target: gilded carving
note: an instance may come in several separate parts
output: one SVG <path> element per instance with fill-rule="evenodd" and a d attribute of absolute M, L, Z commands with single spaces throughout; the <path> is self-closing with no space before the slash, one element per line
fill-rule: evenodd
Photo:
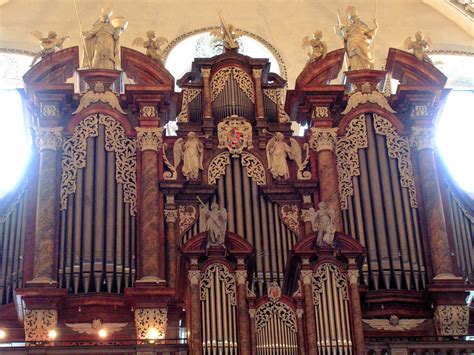
<path fill-rule="evenodd" d="M 167 145 L 168 144 L 164 143 L 162 145 L 162 153 L 163 163 L 164 163 L 167 170 L 163 172 L 163 179 L 166 180 L 177 180 L 177 170 L 175 166 L 170 162 L 166 155 Z"/>
<path fill-rule="evenodd" d="M 352 286 L 352 284 L 356 285 L 360 282 L 358 282 L 359 278 L 359 270 L 357 270 L 351 269 L 350 271 L 349 269 L 347 273 L 348 275 L 349 282 Z"/>
<path fill-rule="evenodd" d="M 421 61 L 425 61 L 429 63 L 433 63 L 426 52 L 429 48 L 431 44 L 430 38 L 426 36 L 420 31 L 415 33 L 415 40 L 413 41 L 411 37 L 406 37 L 404 44 L 405 49 L 412 50 L 417 59 Z"/>
<path fill-rule="evenodd" d="M 263 89 L 263 91 L 264 95 L 268 97 L 275 105 L 276 103 L 278 114 L 278 122 L 284 123 L 290 121 L 290 117 L 289 116 L 286 112 L 284 106 L 283 97 L 282 92 L 283 94 L 283 89 Z"/>
<path fill-rule="evenodd" d="M 358 150 L 368 146 L 366 126 L 364 115 L 361 115 L 351 120 L 346 129 L 346 134 L 337 140 L 336 149 L 336 156 L 341 206 L 343 210 L 348 208 L 348 197 L 353 195 L 354 192 L 352 182 L 352 177 L 360 175 L 360 170 L 358 154 Z"/>
<path fill-rule="evenodd" d="M 201 93 L 201 89 L 196 89 L 184 88 L 182 94 L 182 103 L 181 110 L 177 117 L 177 122 L 188 122 L 189 120 L 189 104 Z"/>
<path fill-rule="evenodd" d="M 104 323 L 99 319 L 95 319 L 90 323 L 65 323 L 65 325 L 75 332 L 82 334 L 91 334 L 89 335 L 95 334 L 102 329 L 106 330 L 107 334 L 111 335 L 112 334 L 120 331 L 129 324 L 127 323 Z"/>
<path fill-rule="evenodd" d="M 222 264 L 218 263 L 214 263 L 209 266 L 206 269 L 200 276 L 200 297 L 201 301 L 207 300 L 208 289 L 209 290 L 214 279 L 214 274 L 216 277 L 216 281 L 219 280 L 223 285 L 225 294 L 228 295 L 231 305 L 236 306 L 236 285 L 235 276 L 231 274 L 227 267 Z"/>
<path fill-rule="evenodd" d="M 336 147 L 337 139 L 337 128 L 316 128 L 314 127 L 310 129 L 311 133 L 309 140 L 309 144 L 311 148 L 317 152 L 324 150 L 329 150 L 334 151 Z"/>
<path fill-rule="evenodd" d="M 218 132 L 219 149 L 227 148 L 233 157 L 237 157 L 245 148 L 249 149 L 253 149 L 252 138 L 252 126 L 246 120 L 235 115 L 226 118 L 218 124 L 217 128 Z"/>
<path fill-rule="evenodd" d="M 276 318 L 280 321 L 288 328 L 293 332 L 296 333 L 297 328 L 296 325 L 296 317 L 295 313 L 289 306 L 282 302 L 266 302 L 256 309 L 255 318 L 256 325 L 256 329 L 257 333 L 261 331 L 265 328 L 272 318 Z"/>
<path fill-rule="evenodd" d="M 434 315 L 434 323 L 436 331 L 438 336 L 464 336 L 468 334 L 469 322 L 469 307 L 462 305 L 437 305 Z"/>
<path fill-rule="evenodd" d="M 425 319 L 400 319 L 395 315 L 391 315 L 389 319 L 362 319 L 363 322 L 367 324 L 372 328 L 379 330 L 392 331 L 401 331 L 410 330 L 415 328 L 427 320 Z"/>
<path fill-rule="evenodd" d="M 225 175 L 226 166 L 230 164 L 230 156 L 229 152 L 224 152 L 213 158 L 209 165 L 208 172 L 208 183 L 211 185 L 216 185 L 217 181 L 221 176 Z"/>
<path fill-rule="evenodd" d="M 265 170 L 263 165 L 258 158 L 251 154 L 247 152 L 243 152 L 241 156 L 241 162 L 242 166 L 246 168 L 247 177 L 249 177 L 258 185 L 266 185 L 266 179 Z"/>
<path fill-rule="evenodd" d="M 164 211 L 165 219 L 167 223 L 175 223 L 178 217 L 178 210 L 174 209 L 165 209 Z"/>
<path fill-rule="evenodd" d="M 69 194 L 76 193 L 76 187 L 77 169 L 85 168 L 86 164 L 86 159 L 87 139 L 91 137 L 97 137 L 99 123 L 105 126 L 105 150 L 115 152 L 115 176 L 117 183 L 122 184 L 124 193 L 124 202 L 130 204 L 130 212 L 132 216 L 136 215 L 137 208 L 136 191 L 136 144 L 134 139 L 127 137 L 124 129 L 119 122 L 109 116 L 101 114 L 97 114 L 88 117 L 81 121 L 75 129 L 72 136 L 64 140 L 63 147 L 61 185 L 61 210 L 67 209 L 67 201 Z"/>
<path fill-rule="evenodd" d="M 42 116 L 44 117 L 51 118 L 55 118 L 59 116 L 59 110 L 56 104 L 46 104 L 42 102 L 40 104 L 40 111 Z"/>
<path fill-rule="evenodd" d="M 312 281 L 313 272 L 310 270 L 301 270 L 300 277 L 302 281 L 303 285 L 310 285 Z"/>
<path fill-rule="evenodd" d="M 329 116 L 329 108 L 325 106 L 315 106 L 312 113 L 312 117 L 313 119 L 324 118 L 328 118 Z"/>
<path fill-rule="evenodd" d="M 388 102 L 386 97 L 380 92 L 376 90 L 372 90 L 370 83 L 365 83 L 361 85 L 360 90 L 356 91 L 350 95 L 347 105 L 345 109 L 341 114 L 344 115 L 348 113 L 357 107 L 362 104 L 366 104 L 367 102 L 375 104 L 379 106 L 383 109 L 391 113 L 396 113 L 390 106 Z"/>
<path fill-rule="evenodd" d="M 398 135 L 398 134 L 392 124 L 386 119 L 377 115 L 374 115 L 374 126 L 376 133 L 386 136 L 386 140 L 388 155 L 392 158 L 397 159 L 401 186 L 407 188 L 409 193 L 411 207 L 416 208 L 418 207 L 414 175 L 411 160 L 411 153 L 409 139 L 406 137 Z"/>
<path fill-rule="evenodd" d="M 25 341 L 29 342 L 42 341 L 46 341 L 51 340 L 48 336 L 49 331 L 55 329 L 57 325 L 58 315 L 57 310 L 44 310 L 38 309 L 30 310 L 26 309 L 24 313 L 23 322 L 25 333 Z"/>
<path fill-rule="evenodd" d="M 161 147 L 163 142 L 162 137 L 162 133 L 165 128 L 159 127 L 136 127 L 135 129 L 137 133 L 137 145 L 139 149 L 143 151 L 148 150 L 152 150 L 157 152 Z"/>
<path fill-rule="evenodd" d="M 178 215 L 179 235 L 181 236 L 192 227 L 192 225 L 196 222 L 197 216 L 197 211 L 195 207 L 191 205 L 180 205 L 178 208 Z"/>
<path fill-rule="evenodd" d="M 35 140 L 36 145 L 39 151 L 46 150 L 51 150 L 56 151 L 61 148 L 62 142 L 62 133 L 63 127 L 50 127 L 52 128 L 35 127 L 35 131 L 36 135 Z"/>
<path fill-rule="evenodd" d="M 118 95 L 109 90 L 104 89 L 103 83 L 98 82 L 93 89 L 88 91 L 83 95 L 77 108 L 72 114 L 76 114 L 80 112 L 91 105 L 100 102 L 109 105 L 112 109 L 116 110 L 122 114 L 126 114 L 121 107 L 118 99 Z"/>
<path fill-rule="evenodd" d="M 301 230 L 300 231 L 299 209 L 298 205 L 283 205 L 280 210 L 282 221 L 286 226 L 298 236 L 300 236 Z"/>
<path fill-rule="evenodd" d="M 146 49 L 146 55 L 152 59 L 160 63 L 163 63 L 163 50 L 160 48 L 169 42 L 163 37 L 157 37 L 155 30 L 148 30 L 146 33 L 146 40 L 140 37 L 138 37 L 132 42 L 132 46 L 138 46 L 142 47 Z"/>
<path fill-rule="evenodd" d="M 318 31 L 314 32 L 312 36 L 307 36 L 303 38 L 302 45 L 303 49 L 307 47 L 311 47 L 311 52 L 308 53 L 308 59 L 306 63 L 306 66 L 311 63 L 320 59 L 325 59 L 327 52 L 327 47 L 326 42 L 320 41 L 323 36 L 322 31 Z"/>
<path fill-rule="evenodd" d="M 211 83 L 211 101 L 214 101 L 217 97 L 222 91 L 226 85 L 227 81 L 232 77 L 237 83 L 239 87 L 249 99 L 253 103 L 255 103 L 253 82 L 252 81 L 248 74 L 241 69 L 240 68 L 228 66 L 216 72 L 212 78 Z"/>
<path fill-rule="evenodd" d="M 137 336 L 137 339 L 150 339 L 154 340 L 154 338 L 161 339 L 165 338 L 166 333 L 167 319 L 167 308 L 136 308 L 134 314 L 134 318 Z M 150 330 L 154 330 L 157 332 L 155 334 L 151 334 Z"/>
<path fill-rule="evenodd" d="M 201 272 L 198 270 L 189 270 L 188 273 L 188 280 L 189 280 L 191 285 L 195 285 L 199 284 L 200 279 L 201 275 Z"/>
<path fill-rule="evenodd" d="M 247 281 L 247 271 L 245 270 L 236 270 L 235 273 L 236 280 L 238 285 L 245 285 Z"/>
<path fill-rule="evenodd" d="M 142 107 L 141 108 L 141 117 L 144 118 L 153 118 L 157 117 L 157 115 L 156 108 L 153 106 L 144 106 Z"/>
<path fill-rule="evenodd" d="M 313 288 L 313 302 L 315 306 L 319 305 L 321 296 L 325 289 L 325 284 L 328 277 L 331 277 L 336 288 L 340 290 L 343 300 L 348 300 L 347 280 L 347 276 L 339 270 L 339 269 L 336 265 L 329 263 L 325 263 L 320 265 L 314 274 L 312 282 Z"/>

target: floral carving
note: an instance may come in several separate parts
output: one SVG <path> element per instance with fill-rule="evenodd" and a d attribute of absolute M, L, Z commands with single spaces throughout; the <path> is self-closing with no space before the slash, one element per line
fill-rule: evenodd
<path fill-rule="evenodd" d="M 282 302 L 267 302 L 257 308 L 255 316 L 256 328 L 257 333 L 266 327 L 268 323 L 272 318 L 281 323 L 290 329 L 291 331 L 296 333 L 297 330 L 296 325 L 296 318 L 295 313 L 289 306 Z"/>
<path fill-rule="evenodd" d="M 436 307 L 434 315 L 434 322 L 436 330 L 438 336 L 463 336 L 468 334 L 469 320 L 469 307 L 461 305 L 440 305 Z"/>
<path fill-rule="evenodd" d="M 246 168 L 247 173 L 247 177 L 249 177 L 258 185 L 262 185 L 266 184 L 266 179 L 265 170 L 263 165 L 258 158 L 251 154 L 247 152 L 243 152 L 241 158 L 241 162 L 242 166 Z"/>
<path fill-rule="evenodd" d="M 85 168 L 86 164 L 86 160 L 87 138 L 98 136 L 98 125 L 101 124 L 105 126 L 105 150 L 115 152 L 115 161 L 116 179 L 117 183 L 122 184 L 124 193 L 124 202 L 130 204 L 130 212 L 132 216 L 136 215 L 137 208 L 136 195 L 136 148 L 135 139 L 127 137 L 124 129 L 119 122 L 109 116 L 102 114 L 96 114 L 86 118 L 76 127 L 72 136 L 64 140 L 63 147 L 61 185 L 61 210 L 67 209 L 67 200 L 69 195 L 76 192 L 76 187 L 77 169 Z"/>
<path fill-rule="evenodd" d="M 299 209 L 298 205 L 284 205 L 281 207 L 280 214 L 281 212 L 282 221 L 286 226 L 298 236 L 300 236 L 300 221 L 298 215 L 299 217 Z"/>
<path fill-rule="evenodd" d="M 336 286 L 336 288 L 340 290 L 342 296 L 342 300 L 348 301 L 347 280 L 346 275 L 342 273 L 336 265 L 329 263 L 321 264 L 313 275 L 312 286 L 313 284 L 313 302 L 315 306 L 319 305 L 321 296 L 326 289 L 326 284 L 328 277 L 332 277 L 333 281 Z"/>
<path fill-rule="evenodd" d="M 401 186 L 407 188 L 409 193 L 411 207 L 416 208 L 418 207 L 413 169 L 411 161 L 410 145 L 407 137 L 399 136 L 391 123 L 386 119 L 377 115 L 374 115 L 374 125 L 376 133 L 386 136 L 388 153 L 389 157 L 397 159 Z"/>
<path fill-rule="evenodd" d="M 360 176 L 360 170 L 358 154 L 358 150 L 368 146 L 366 126 L 364 114 L 354 118 L 353 118 L 347 127 L 345 136 L 341 137 L 337 142 L 336 147 L 337 169 L 338 173 L 339 188 L 341 203 L 341 209 L 348 209 L 348 197 L 353 195 L 354 192 L 352 182 L 352 176 Z"/>
<path fill-rule="evenodd" d="M 255 102 L 254 93 L 253 83 L 251 79 L 247 73 L 241 69 L 236 67 L 229 67 L 224 68 L 220 70 L 212 77 L 211 84 L 211 101 L 214 101 L 224 88 L 227 82 L 231 77 L 235 79 L 239 87 L 249 99 L 253 103 Z"/>
<path fill-rule="evenodd" d="M 48 332 L 56 327 L 57 323 L 58 314 L 56 310 L 47 310 L 35 309 L 33 310 L 25 310 L 24 317 L 25 341 L 29 342 L 32 341 L 45 341 L 52 340 L 48 338 Z"/>
<path fill-rule="evenodd" d="M 216 280 L 220 281 L 224 287 L 225 294 L 229 296 L 230 304 L 234 306 L 236 305 L 236 283 L 234 275 L 230 273 L 226 266 L 222 264 L 218 263 L 214 263 L 207 267 L 205 271 L 201 273 L 200 282 L 200 297 L 201 301 L 207 300 L 208 293 L 213 283 L 214 275 L 216 276 Z"/>
<path fill-rule="evenodd" d="M 223 152 L 215 157 L 209 164 L 208 173 L 208 183 L 211 185 L 216 185 L 217 181 L 221 176 L 225 175 L 226 166 L 230 164 L 230 156 L 229 152 Z"/>
<path fill-rule="evenodd" d="M 141 151 L 149 150 L 157 151 L 161 148 L 162 142 L 162 133 L 165 128 L 159 127 L 136 127 L 135 129 L 137 133 L 137 145 Z"/>
<path fill-rule="evenodd" d="M 138 339 L 150 339 L 150 335 L 149 333 L 150 329 L 155 329 L 157 332 L 157 338 L 161 339 L 165 338 L 166 327 L 167 323 L 167 308 L 137 308 L 135 311 L 135 325 Z"/>

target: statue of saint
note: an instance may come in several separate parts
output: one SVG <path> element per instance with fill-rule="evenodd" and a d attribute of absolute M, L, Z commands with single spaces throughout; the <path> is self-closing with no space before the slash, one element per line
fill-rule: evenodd
<path fill-rule="evenodd" d="M 175 143 L 173 147 L 174 161 L 174 165 L 176 169 L 183 159 L 183 174 L 187 180 L 197 180 L 199 176 L 199 170 L 203 170 L 203 145 L 197 136 L 195 132 L 189 132 L 187 136 L 187 140 L 184 142 L 182 138 L 179 138 Z"/>
<path fill-rule="evenodd" d="M 304 214 L 303 218 L 305 222 L 311 222 L 312 230 L 318 233 L 316 243 L 319 246 L 327 245 L 329 246 L 333 246 L 335 233 L 334 217 L 334 213 L 331 208 L 327 207 L 323 201 L 318 204 L 319 209 L 317 211 L 312 207 Z"/>
<path fill-rule="evenodd" d="M 413 50 L 413 54 L 417 57 L 418 60 L 422 61 L 426 61 L 432 63 L 431 59 L 429 57 L 426 52 L 431 44 L 431 40 L 419 31 L 415 33 L 415 39 L 416 40 L 412 41 L 411 37 L 407 37 L 404 44 L 407 50 Z"/>
<path fill-rule="evenodd" d="M 349 70 L 372 69 L 374 68 L 374 62 L 370 50 L 370 46 L 376 34 L 378 26 L 376 18 L 374 21 L 374 28 L 371 28 L 358 17 L 357 11 L 352 5 L 346 8 L 347 19 L 348 21 L 344 24 L 340 23 L 338 33 L 344 40 L 345 48 L 349 64 Z"/>
<path fill-rule="evenodd" d="M 268 167 L 274 179 L 285 180 L 289 178 L 289 171 L 287 158 L 294 160 L 299 168 L 303 165 L 302 157 L 302 153 L 300 145 L 294 138 L 290 138 L 291 145 L 288 145 L 284 140 L 284 136 L 281 132 L 277 132 L 271 140 L 267 143 L 266 150 L 268 165 Z"/>
<path fill-rule="evenodd" d="M 127 26 L 127 21 L 121 17 L 117 17 L 112 20 L 111 21 L 112 9 L 107 8 L 103 8 L 97 21 L 89 31 L 84 31 L 82 34 L 85 44 L 85 51 L 83 61 L 83 67 L 109 69 L 120 69 L 119 44 L 119 38 L 121 34 Z"/>
<path fill-rule="evenodd" d="M 211 210 L 204 206 L 205 225 L 205 229 L 208 233 L 208 241 L 206 249 L 210 247 L 215 245 L 225 247 L 225 242 L 227 227 L 227 212 L 225 208 L 219 208 L 218 204 L 214 202 L 211 206 Z"/>

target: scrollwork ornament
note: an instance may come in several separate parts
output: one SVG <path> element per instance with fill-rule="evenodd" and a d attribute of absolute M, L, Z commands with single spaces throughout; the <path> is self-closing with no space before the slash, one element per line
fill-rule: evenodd
<path fill-rule="evenodd" d="M 337 128 L 316 128 L 314 127 L 310 129 L 311 135 L 309 141 L 310 146 L 314 151 L 318 152 L 322 150 L 327 150 L 334 151 L 336 147 L 337 139 Z"/>
<path fill-rule="evenodd" d="M 358 150 L 364 148 L 368 147 L 367 133 L 365 119 L 365 115 L 361 115 L 352 119 L 346 129 L 346 134 L 337 140 L 336 149 L 336 158 L 338 175 L 341 209 L 346 210 L 348 207 L 348 197 L 353 195 L 354 193 L 352 181 L 352 177 L 360 175 L 360 167 L 359 163 Z"/>
<path fill-rule="evenodd" d="M 434 133 L 432 127 L 422 127 L 414 126 L 413 128 L 412 126 L 411 145 L 413 146 L 419 151 L 423 149 L 429 149 L 434 150 Z"/>
<path fill-rule="evenodd" d="M 242 166 L 246 168 L 247 176 L 253 180 L 258 185 L 266 185 L 266 180 L 265 169 L 263 165 L 259 159 L 252 154 L 247 152 L 243 152 L 241 156 L 241 162 Z"/>
<path fill-rule="evenodd" d="M 167 148 L 167 144 L 163 142 L 162 147 L 162 154 L 163 162 L 168 170 L 163 172 L 163 179 L 166 180 L 177 180 L 177 170 L 167 157 L 166 152 Z"/>
<path fill-rule="evenodd" d="M 224 152 L 214 157 L 210 163 L 208 169 L 208 183 L 211 185 L 216 185 L 217 181 L 221 176 L 225 175 L 226 166 L 230 164 L 230 156 L 229 152 Z"/>
<path fill-rule="evenodd" d="M 158 332 L 156 334 L 158 339 L 164 339 L 166 334 L 167 318 L 167 308 L 136 308 L 134 316 L 137 338 L 143 340 L 147 339 L 151 339 L 149 333 L 150 329 L 154 329 Z"/>
<path fill-rule="evenodd" d="M 44 150 L 51 150 L 56 151 L 61 148 L 62 144 L 62 133 L 63 127 L 35 127 L 36 136 L 35 141 L 37 147 L 40 152 Z"/>
<path fill-rule="evenodd" d="M 40 341 L 46 341 L 51 340 L 48 336 L 49 331 L 56 328 L 58 316 L 57 310 L 44 310 L 38 309 L 30 310 L 26 309 L 24 313 L 23 321 L 25 333 L 25 341 L 29 342 Z"/>
<path fill-rule="evenodd" d="M 218 263 L 214 263 L 207 267 L 205 271 L 201 273 L 200 282 L 200 297 L 201 301 L 207 300 L 208 289 L 210 289 L 214 279 L 214 275 L 216 276 L 216 280 L 219 280 L 223 285 L 225 294 L 229 297 L 230 304 L 234 306 L 236 305 L 236 283 L 234 275 L 230 273 L 230 272 L 225 265 Z"/>
<path fill-rule="evenodd" d="M 212 78 L 211 83 L 211 101 L 215 100 L 225 87 L 228 80 L 232 77 L 237 83 L 239 87 L 249 99 L 253 103 L 255 103 L 253 83 L 248 74 L 241 69 L 240 68 L 228 66 L 216 72 Z"/>
<path fill-rule="evenodd" d="M 384 135 L 386 139 L 387 148 L 389 157 L 392 158 L 397 159 L 401 186 L 408 189 L 410 200 L 410 204 L 412 208 L 418 208 L 418 203 L 416 193 L 415 181 L 411 159 L 411 152 L 408 138 L 403 136 L 399 136 L 392 124 L 386 119 L 377 115 L 374 115 L 374 127 L 377 134 Z"/>
<path fill-rule="evenodd" d="M 285 327 L 289 328 L 292 332 L 296 333 L 296 316 L 294 311 L 286 304 L 282 302 L 267 302 L 262 305 L 256 309 L 255 318 L 256 325 L 256 329 L 257 333 L 261 331 L 266 327 L 268 323 L 271 319 L 276 317 L 278 321 L 282 322 Z"/>
<path fill-rule="evenodd" d="M 189 120 L 189 104 L 201 93 L 201 89 L 196 89 L 185 88 L 183 91 L 182 96 L 183 94 L 181 110 L 177 117 L 177 122 L 188 122 Z"/>
<path fill-rule="evenodd" d="M 436 330 L 438 336 L 464 336 L 468 334 L 469 322 L 469 307 L 462 305 L 437 305 L 434 315 L 434 322 Z"/>
<path fill-rule="evenodd" d="M 313 302 L 315 306 L 319 305 L 321 296 L 324 291 L 327 287 L 325 285 L 328 277 L 331 277 L 337 289 L 341 291 L 342 300 L 346 301 L 348 300 L 347 279 L 346 275 L 342 273 L 336 265 L 329 263 L 325 263 L 320 265 L 313 275 L 312 283 L 313 289 Z"/>
<path fill-rule="evenodd" d="M 286 112 L 284 107 L 284 103 L 282 97 L 282 95 L 283 89 L 263 89 L 263 91 L 264 95 L 268 97 L 277 107 L 278 113 L 278 122 L 285 123 L 290 121 L 290 117 L 289 116 Z"/>
<path fill-rule="evenodd" d="M 286 226 L 298 236 L 300 236 L 301 231 L 300 228 L 299 209 L 298 205 L 283 205 L 280 210 L 282 221 Z"/>
<path fill-rule="evenodd" d="M 163 142 L 162 135 L 164 128 L 160 127 L 136 127 L 135 129 L 137 133 L 137 145 L 139 149 L 143 151 L 147 150 L 158 151 L 161 147 Z"/>

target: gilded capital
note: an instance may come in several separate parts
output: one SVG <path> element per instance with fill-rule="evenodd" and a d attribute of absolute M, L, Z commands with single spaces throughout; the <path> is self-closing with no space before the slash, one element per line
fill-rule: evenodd
<path fill-rule="evenodd" d="M 238 270 L 235 272 L 237 284 L 240 285 L 245 285 L 245 284 L 247 280 L 247 271 L 245 270 Z"/>
<path fill-rule="evenodd" d="M 420 127 L 414 126 L 416 127 L 412 127 L 411 141 L 411 145 L 415 147 L 419 151 L 423 149 L 434 149 L 434 132 L 433 128 L 429 127 Z"/>
<path fill-rule="evenodd" d="M 351 284 L 358 284 L 359 272 L 359 270 L 348 270 L 348 276 L 350 285 Z"/>
<path fill-rule="evenodd" d="M 175 223 L 178 217 L 178 211 L 177 209 L 171 210 L 173 209 L 165 209 L 164 211 L 166 223 Z"/>
<path fill-rule="evenodd" d="M 312 281 L 313 272 L 310 270 L 302 270 L 301 273 L 301 280 L 302 280 L 304 285 L 311 285 Z"/>
<path fill-rule="evenodd" d="M 296 314 L 298 318 L 302 318 L 304 314 L 304 310 L 299 308 L 296 310 Z"/>
<path fill-rule="evenodd" d="M 39 150 L 39 151 L 46 150 L 53 150 L 55 151 L 62 148 L 62 133 L 63 127 L 36 127 L 35 129 L 36 133 L 36 137 L 35 142 Z"/>
<path fill-rule="evenodd" d="M 201 274 L 199 270 L 189 270 L 188 273 L 188 278 L 192 286 L 193 285 L 198 285 L 200 280 L 200 274 Z"/>
<path fill-rule="evenodd" d="M 310 128 L 311 134 L 309 141 L 310 147 L 317 152 L 324 150 L 329 150 L 334 151 L 336 146 L 337 138 L 337 128 Z"/>
<path fill-rule="evenodd" d="M 205 68 L 201 68 L 201 74 L 203 78 L 208 78 L 210 77 L 211 69 Z"/>
<path fill-rule="evenodd" d="M 161 148 L 162 144 L 162 133 L 165 128 L 159 127 L 136 127 L 135 129 L 137 133 L 137 144 L 139 149 L 143 151 L 148 150 L 152 150 L 157 151 Z"/>
<path fill-rule="evenodd" d="M 253 69 L 252 72 L 253 77 L 256 78 L 261 78 L 262 76 L 262 69 Z"/>

